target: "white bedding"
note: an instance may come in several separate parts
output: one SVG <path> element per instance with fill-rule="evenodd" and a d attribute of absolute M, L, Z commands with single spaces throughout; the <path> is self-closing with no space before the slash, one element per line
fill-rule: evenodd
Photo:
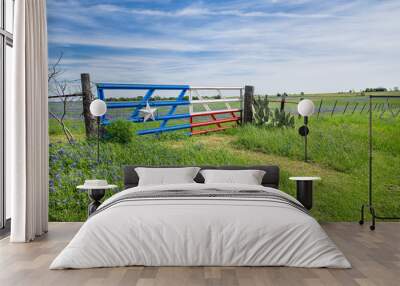
<path fill-rule="evenodd" d="M 135 265 L 158 266 L 278 266 L 351 268 L 350 264 L 341 252 L 330 239 L 314 218 L 290 205 L 254 198 L 199 198 L 157 198 L 134 201 L 124 201 L 107 208 L 88 219 L 68 245 L 51 264 L 50 269 L 106 267 Z M 187 184 L 160 186 L 145 186 L 128 189 L 115 195 L 102 204 L 101 209 L 104 205 L 132 192 L 163 190 L 203 190 L 209 188 L 236 190 L 250 189 L 264 190 L 282 195 L 295 201 L 292 197 L 278 190 L 255 185 L 223 184 L 194 184 Z"/>

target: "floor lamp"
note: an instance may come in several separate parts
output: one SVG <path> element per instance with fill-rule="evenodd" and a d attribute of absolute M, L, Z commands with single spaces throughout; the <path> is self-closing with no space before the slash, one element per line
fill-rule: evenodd
<path fill-rule="evenodd" d="M 103 100 L 97 99 L 93 101 L 92 101 L 90 105 L 90 111 L 93 116 L 97 117 L 97 162 L 99 165 L 99 150 L 100 146 L 99 142 L 100 138 L 100 120 L 101 116 L 104 116 L 107 110 L 107 108 L 106 104 Z"/>
<path fill-rule="evenodd" d="M 360 225 L 363 225 L 365 220 L 364 211 L 365 209 L 369 210 L 372 217 L 372 223 L 370 226 L 370 230 L 375 230 L 376 219 L 387 220 L 399 220 L 400 217 L 396 216 L 385 217 L 377 215 L 375 208 L 373 205 L 373 145 L 373 111 L 376 109 L 373 109 L 373 99 L 377 99 L 382 100 L 382 98 L 391 99 L 400 99 L 400 96 L 392 95 L 388 96 L 374 95 L 370 95 L 369 98 L 369 133 L 368 137 L 369 145 L 369 161 L 368 166 L 369 164 L 368 179 L 368 204 L 363 204 L 361 207 L 361 218 L 359 222 Z M 385 112 L 386 110 L 382 111 Z"/>
<path fill-rule="evenodd" d="M 298 105 L 297 110 L 298 108 L 298 113 L 304 117 L 304 125 L 299 128 L 299 134 L 304 137 L 304 161 L 306 162 L 308 161 L 307 154 L 307 135 L 309 134 L 308 121 L 308 117 L 312 115 L 313 114 L 315 109 L 314 104 L 311 100 L 307 99 L 306 99 L 299 101 Z"/>

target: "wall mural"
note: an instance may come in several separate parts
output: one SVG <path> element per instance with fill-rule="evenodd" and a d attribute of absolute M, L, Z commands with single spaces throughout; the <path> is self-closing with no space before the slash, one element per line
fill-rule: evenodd
<path fill-rule="evenodd" d="M 89 179 L 100 179 L 118 187 L 106 191 L 106 197 L 123 189 L 122 170 L 123 165 L 279 165 L 281 172 L 280 189 L 292 195 L 296 195 L 296 184 L 290 177 L 304 176 L 321 177 L 321 181 L 315 182 L 314 203 L 311 211 L 313 216 L 322 221 L 359 221 L 361 204 L 368 202 L 368 153 L 369 115 L 372 111 L 374 154 L 373 174 L 374 202 L 381 217 L 400 213 L 400 143 L 400 106 L 398 80 L 398 64 L 390 55 L 399 55 L 398 45 L 376 45 L 394 42 L 393 27 L 398 27 L 396 10 L 392 1 L 376 1 L 367 5 L 360 1 L 352 5 L 342 5 L 336 1 L 328 1 L 323 5 L 313 5 L 312 1 L 117 1 L 92 0 L 60 1 L 48 0 L 48 20 L 49 56 L 50 220 L 57 221 L 86 220 L 89 201 L 86 191 L 76 188 Z M 298 112 L 298 103 L 304 99 L 310 99 L 314 106 L 312 114 L 305 117 Z M 98 115 L 94 116 L 89 107 L 96 98 L 104 101 L 91 110 Z M 371 107 L 368 100 L 371 95 L 381 97 L 373 98 Z M 337 31 L 345 31 L 350 41 Z"/>

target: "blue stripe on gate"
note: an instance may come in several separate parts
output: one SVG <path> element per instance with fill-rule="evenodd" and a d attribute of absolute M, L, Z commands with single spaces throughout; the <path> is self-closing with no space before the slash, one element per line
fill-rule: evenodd
<path fill-rule="evenodd" d="M 192 125 L 188 124 L 183 124 L 179 125 L 171 126 L 161 128 L 157 128 L 151 129 L 141 130 L 136 133 L 139 135 L 144 135 L 149 134 L 160 133 L 169 131 L 173 131 L 178 130 L 191 128 L 189 127 Z"/>
<path fill-rule="evenodd" d="M 139 102 L 110 102 L 112 103 L 107 103 L 107 107 L 110 109 L 127 108 L 138 107 L 145 107 L 146 105 Z M 190 101 L 178 101 L 180 102 L 172 101 L 149 101 L 149 106 L 153 107 L 162 106 L 182 105 L 190 105 Z"/>
<path fill-rule="evenodd" d="M 117 102 L 119 103 L 111 102 L 106 102 L 107 108 L 111 109 L 126 108 L 134 108 L 134 110 L 129 118 L 130 121 L 137 122 L 144 122 L 143 118 L 140 118 L 140 110 L 148 104 L 151 106 L 171 106 L 171 107 L 167 114 L 163 116 L 158 116 L 154 119 L 157 121 L 162 121 L 159 128 L 156 128 L 144 130 L 140 130 L 136 133 L 140 135 L 148 134 L 159 133 L 190 128 L 190 124 L 183 124 L 172 126 L 166 126 L 169 120 L 178 119 L 190 118 L 190 113 L 175 114 L 177 107 L 182 105 L 188 105 L 192 104 L 188 100 L 184 100 L 185 95 L 190 86 L 186 85 L 156 85 L 134 84 L 123 84 L 101 83 L 96 84 L 98 92 L 98 99 L 105 100 L 104 90 L 108 89 L 111 90 L 147 90 L 147 92 L 140 102 Z M 180 90 L 180 93 L 175 101 L 149 101 L 156 90 Z M 101 123 L 104 125 L 111 123 L 103 115 Z"/>
<path fill-rule="evenodd" d="M 176 102 L 183 101 L 185 93 L 187 92 L 187 89 L 183 89 L 176 100 Z M 167 112 L 167 116 L 170 116 L 174 114 L 176 110 L 177 106 L 178 105 L 172 105 L 168 113 Z M 164 128 L 165 127 L 169 120 L 170 119 L 164 119 L 162 123 L 160 124 L 160 128 Z"/>
<path fill-rule="evenodd" d="M 97 83 L 97 88 L 112 90 L 145 90 L 149 89 L 170 90 L 177 90 L 188 89 L 191 87 L 188 85 L 154 85 L 148 84 L 150 85 L 144 84 L 125 84 L 105 83 Z"/>
<path fill-rule="evenodd" d="M 140 104 L 136 107 L 134 111 L 130 117 L 133 120 L 137 119 L 138 116 L 141 108 L 145 106 L 146 106 L 147 101 L 150 99 L 153 94 L 155 90 L 155 89 L 151 88 L 153 89 L 149 89 L 146 94 L 140 102 Z"/>
<path fill-rule="evenodd" d="M 101 88 L 99 88 L 97 92 L 98 92 L 98 99 L 105 101 L 104 98 L 104 90 Z M 106 124 L 105 125 L 109 124 L 108 118 L 107 120 L 105 113 L 104 115 L 100 117 L 100 121 L 102 125 Z"/>
<path fill-rule="evenodd" d="M 154 121 L 163 121 L 167 120 L 181 119 L 190 118 L 191 115 L 188 113 L 184 114 L 176 114 L 172 115 L 156 116 L 154 119 Z M 144 122 L 143 118 L 139 118 L 135 120 L 133 121 L 135 122 Z"/>

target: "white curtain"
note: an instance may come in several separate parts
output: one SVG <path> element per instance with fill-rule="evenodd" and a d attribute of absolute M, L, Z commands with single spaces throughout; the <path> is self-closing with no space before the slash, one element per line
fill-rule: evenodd
<path fill-rule="evenodd" d="M 46 0 L 16 0 L 15 5 L 14 56 L 13 89 L 12 97 L 6 99 L 6 187 L 11 189 L 11 231 L 10 242 L 26 242 L 30 241 L 46 232 L 48 228 L 48 113 L 47 42 Z"/>

